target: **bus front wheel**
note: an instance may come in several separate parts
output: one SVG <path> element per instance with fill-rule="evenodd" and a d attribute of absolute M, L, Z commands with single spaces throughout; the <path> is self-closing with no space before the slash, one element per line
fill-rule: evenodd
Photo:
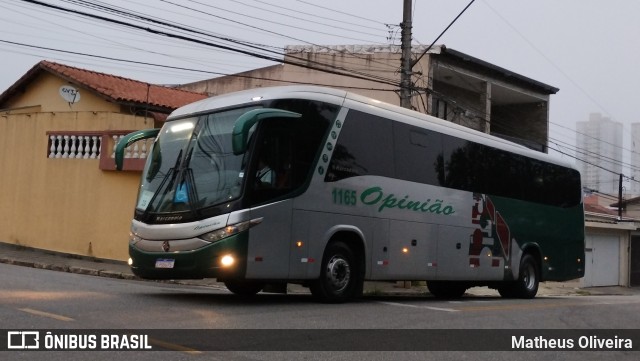
<path fill-rule="evenodd" d="M 351 298 L 356 296 L 358 288 L 358 282 L 361 282 L 355 256 L 351 248 L 342 242 L 334 242 L 329 244 L 324 253 L 321 268 L 320 277 L 310 285 L 311 292 L 315 297 L 324 302 L 333 303 L 345 302 Z"/>
<path fill-rule="evenodd" d="M 539 271 L 538 264 L 535 259 L 531 254 L 526 254 L 521 258 L 518 280 L 506 284 L 497 289 L 501 296 L 507 298 L 515 298 L 530 299 L 535 297 L 537 293 L 539 285 Z"/>
<path fill-rule="evenodd" d="M 223 282 L 228 289 L 228 290 L 237 295 L 242 296 L 252 296 L 256 294 L 262 290 L 265 285 L 263 282 L 256 281 L 238 280 L 227 280 Z"/>

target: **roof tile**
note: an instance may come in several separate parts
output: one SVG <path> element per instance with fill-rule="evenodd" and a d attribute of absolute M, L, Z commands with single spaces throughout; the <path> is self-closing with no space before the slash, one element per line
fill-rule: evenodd
<path fill-rule="evenodd" d="M 152 84 L 122 77 L 83 69 L 48 61 L 41 61 L 0 96 L 1 100 L 6 100 L 22 83 L 30 81 L 35 74 L 40 70 L 48 71 L 61 77 L 95 91 L 110 100 L 119 103 L 131 103 L 143 105 L 145 104 L 170 111 L 184 105 L 206 98 L 207 94 L 192 92 L 165 86 Z"/>

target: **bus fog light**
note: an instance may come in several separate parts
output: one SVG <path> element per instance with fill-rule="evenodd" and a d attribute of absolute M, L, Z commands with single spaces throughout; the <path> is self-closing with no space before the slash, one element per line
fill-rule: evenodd
<path fill-rule="evenodd" d="M 129 266 L 132 266 L 133 265 L 133 261 L 132 258 L 128 258 L 128 261 L 127 262 Z"/>
<path fill-rule="evenodd" d="M 231 255 L 226 255 L 222 257 L 220 262 L 223 267 L 228 267 L 232 266 L 235 262 L 235 260 L 233 256 Z"/>

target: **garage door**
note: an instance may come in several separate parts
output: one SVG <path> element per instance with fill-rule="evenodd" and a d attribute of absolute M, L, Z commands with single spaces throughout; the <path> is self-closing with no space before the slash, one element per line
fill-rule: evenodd
<path fill-rule="evenodd" d="M 584 281 L 584 286 L 588 287 L 599 286 L 614 286 L 619 284 L 619 241 L 619 236 L 615 235 L 593 235 L 587 234 L 586 237 L 585 261 L 586 265 Z"/>
<path fill-rule="evenodd" d="M 630 269 L 630 286 L 634 287 L 635 286 L 640 286 L 640 236 L 636 235 L 631 237 L 631 246 Z"/>

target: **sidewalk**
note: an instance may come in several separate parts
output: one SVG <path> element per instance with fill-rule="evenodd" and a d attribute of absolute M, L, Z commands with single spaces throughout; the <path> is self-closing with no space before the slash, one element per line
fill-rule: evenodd
<path fill-rule="evenodd" d="M 92 258 L 36 249 L 0 242 L 0 263 L 57 271 L 129 280 L 139 279 L 131 271 L 128 265 L 124 262 Z M 539 287 L 538 296 L 599 295 L 629 295 L 640 294 L 640 288 L 630 288 L 618 286 L 581 288 L 579 280 L 565 282 L 542 282 Z M 365 294 L 409 296 L 424 294 L 428 292 L 424 283 L 406 288 L 399 282 L 378 282 L 365 282 Z M 205 286 L 220 289 L 225 289 L 224 285 L 211 279 L 191 280 L 169 281 L 174 283 Z M 497 291 L 484 287 L 474 287 L 467 291 L 467 295 L 482 296 L 498 296 Z M 309 293 L 306 288 L 295 285 L 289 285 L 288 291 L 292 293 Z"/>

